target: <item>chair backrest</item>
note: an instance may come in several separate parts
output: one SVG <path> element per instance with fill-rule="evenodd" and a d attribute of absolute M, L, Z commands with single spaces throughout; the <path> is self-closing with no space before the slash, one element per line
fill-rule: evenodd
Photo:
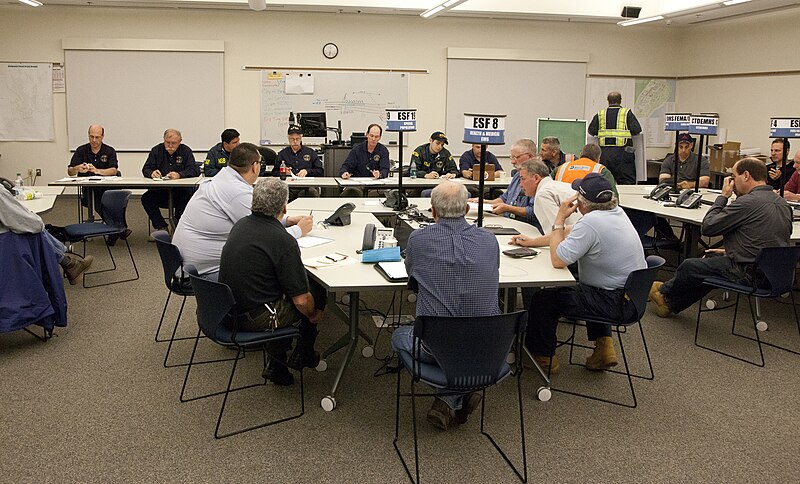
<path fill-rule="evenodd" d="M 262 159 L 261 161 L 260 176 L 263 176 L 267 174 L 267 166 L 274 166 L 275 162 L 277 158 L 277 153 L 273 149 L 266 147 L 258 147 L 258 151 L 260 152 Z"/>
<path fill-rule="evenodd" d="M 645 311 L 650 289 L 657 276 L 658 270 L 665 264 L 665 259 L 659 256 L 651 255 L 646 258 L 647 268 L 634 271 L 629 274 L 624 287 L 627 296 L 634 305 L 637 311 L 637 319 L 641 319 Z"/>
<path fill-rule="evenodd" d="M 166 230 L 159 230 L 152 233 L 161 261 L 164 274 L 164 278 L 166 287 L 171 290 L 175 287 L 175 283 L 180 284 L 180 279 L 183 274 L 183 260 L 178 247 L 171 243 L 171 236 Z M 181 270 L 180 274 L 177 272 Z"/>
<path fill-rule="evenodd" d="M 229 335 L 230 331 L 223 326 L 226 317 L 234 306 L 235 302 L 231 289 L 228 285 L 200 277 L 193 265 L 186 265 L 184 269 L 189 275 L 192 287 L 196 295 L 198 324 L 201 330 L 207 337 L 216 342 L 230 343 L 230 341 L 220 341 L 220 335 Z"/>
<path fill-rule="evenodd" d="M 764 274 L 770 284 L 771 288 L 773 294 L 778 295 L 791 291 L 794 283 L 796 267 L 800 258 L 800 246 L 791 246 L 787 247 L 778 247 L 762 248 L 759 253 L 755 262 L 758 267 Z"/>
<path fill-rule="evenodd" d="M 520 311 L 512 313 L 481 317 L 454 317 L 418 316 L 414 325 L 414 333 L 432 353 L 447 378 L 448 388 L 459 390 L 470 390 L 482 388 L 495 383 L 501 375 L 501 371 L 506 363 L 506 359 L 516 337 L 520 336 L 525 330 L 527 319 L 527 311 Z"/>
<path fill-rule="evenodd" d="M 120 229 L 126 229 L 127 227 L 125 214 L 129 198 L 132 193 L 128 190 L 108 190 L 103 193 L 101 201 L 102 211 L 102 217 L 105 224 L 112 227 Z"/>

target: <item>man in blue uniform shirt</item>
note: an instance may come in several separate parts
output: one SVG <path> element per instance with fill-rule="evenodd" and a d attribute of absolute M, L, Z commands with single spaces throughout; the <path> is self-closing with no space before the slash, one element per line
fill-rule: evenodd
<path fill-rule="evenodd" d="M 480 156 L 481 144 L 472 144 L 471 149 L 464 152 L 459 159 L 459 170 L 462 177 L 471 180 L 473 179 L 473 166 L 480 163 Z M 495 172 L 495 177 L 499 177 L 503 176 L 503 169 L 495 155 L 487 150 L 486 153 L 486 166 L 493 165 Z M 476 187 L 470 186 L 467 188 L 471 196 L 478 196 L 478 190 Z"/>
<path fill-rule="evenodd" d="M 144 165 L 142 171 L 144 177 L 156 179 L 164 177 L 171 179 L 189 178 L 199 176 L 200 171 L 195 161 L 191 148 L 183 144 L 180 131 L 173 129 L 167 129 L 164 133 L 163 142 L 152 148 Z M 162 189 L 149 189 L 142 195 L 141 202 L 155 230 L 167 230 L 167 223 L 164 219 L 159 209 L 168 207 L 169 199 L 169 191 Z M 173 222 L 174 226 L 180 218 L 193 192 L 193 188 L 173 188 L 172 193 L 175 220 Z"/>
<path fill-rule="evenodd" d="M 88 130 L 89 143 L 80 146 L 75 150 L 67 170 L 69 176 L 117 176 L 118 162 L 116 152 L 114 148 L 103 143 L 104 129 L 100 124 L 92 124 Z M 101 215 L 101 202 L 102 196 L 106 189 L 93 189 L 85 188 L 81 202 L 83 206 L 88 206 L 87 198 L 90 192 L 94 198 L 94 210 Z"/>
<path fill-rule="evenodd" d="M 229 128 L 224 130 L 221 135 L 221 142 L 217 144 L 208 151 L 203 168 L 203 174 L 207 177 L 212 177 L 218 173 L 223 167 L 227 166 L 230 156 L 233 150 L 240 142 L 240 133 L 234 129 Z"/>
<path fill-rule="evenodd" d="M 390 168 L 389 153 L 387 148 L 379 142 L 382 135 L 382 127 L 377 124 L 370 124 L 366 132 L 367 140 L 354 146 L 348 155 L 340 170 L 341 179 L 348 179 L 352 177 L 363 177 L 384 178 L 388 177 Z M 343 191 L 342 196 L 347 197 L 356 197 L 363 196 L 363 191 L 355 187 L 348 187 Z"/>
<path fill-rule="evenodd" d="M 287 131 L 289 146 L 278 152 L 272 171 L 272 176 L 279 176 L 282 161 L 295 177 L 320 177 L 324 176 L 324 172 L 322 164 L 315 150 L 302 145 L 302 128 L 298 125 L 290 125 Z M 306 188 L 290 188 L 290 199 L 296 198 L 302 194 L 312 197 L 320 197 L 319 190 L 313 187 Z"/>

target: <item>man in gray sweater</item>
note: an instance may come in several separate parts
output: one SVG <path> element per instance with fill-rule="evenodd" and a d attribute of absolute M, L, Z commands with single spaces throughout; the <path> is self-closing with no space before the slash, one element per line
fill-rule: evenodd
<path fill-rule="evenodd" d="M 792 214 L 787 202 L 774 193 L 771 186 L 767 185 L 767 169 L 764 163 L 754 158 L 743 158 L 733 166 L 733 176 L 726 178 L 721 192 L 704 218 L 701 229 L 703 236 L 722 236 L 725 248 L 723 256 L 687 259 L 679 266 L 673 278 L 665 282 L 654 282 L 650 292 L 650 299 L 655 303 L 656 313 L 659 317 L 666 317 L 673 313 L 677 314 L 705 296 L 710 289 L 702 284 L 703 280 L 710 277 L 719 277 L 741 284 L 750 284 L 754 282 L 760 286 L 767 284 L 763 274 L 754 264 L 757 255 L 763 247 L 788 247 L 792 229 Z M 728 203 L 730 197 L 734 192 L 738 196 L 733 202 Z"/>

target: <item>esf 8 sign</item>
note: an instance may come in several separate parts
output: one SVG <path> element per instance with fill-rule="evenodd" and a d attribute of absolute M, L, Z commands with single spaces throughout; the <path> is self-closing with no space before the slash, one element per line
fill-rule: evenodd
<path fill-rule="evenodd" d="M 493 145 L 504 144 L 505 122 L 506 115 L 497 115 L 473 114 L 465 113 L 464 135 L 463 139 L 465 143 L 471 143 Z"/>

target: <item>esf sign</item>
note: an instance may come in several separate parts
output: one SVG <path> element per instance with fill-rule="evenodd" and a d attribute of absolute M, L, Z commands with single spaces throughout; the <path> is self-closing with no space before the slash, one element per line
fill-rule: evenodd
<path fill-rule="evenodd" d="M 416 110 L 386 110 L 387 120 L 387 131 L 416 131 Z"/>
<path fill-rule="evenodd" d="M 689 128 L 689 126 L 691 115 L 690 113 L 666 113 L 665 116 L 665 131 L 687 131 Z"/>
<path fill-rule="evenodd" d="M 719 120 L 718 116 L 709 116 L 703 115 L 699 116 L 693 115 L 690 118 L 688 131 L 690 134 L 711 135 L 716 135 Z"/>
<path fill-rule="evenodd" d="M 800 138 L 800 118 L 771 118 L 770 131 L 770 136 L 776 138 Z"/>
<path fill-rule="evenodd" d="M 505 124 L 506 115 L 495 115 L 471 114 L 465 113 L 464 135 L 463 140 L 465 143 L 486 144 L 496 145 L 500 144 L 504 144 Z"/>

